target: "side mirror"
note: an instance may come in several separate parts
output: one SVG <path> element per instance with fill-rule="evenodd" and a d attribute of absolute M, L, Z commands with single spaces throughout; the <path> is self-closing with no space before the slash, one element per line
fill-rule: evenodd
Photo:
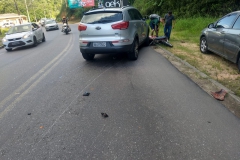
<path fill-rule="evenodd" d="M 208 26 L 209 29 L 214 28 L 214 24 L 212 23 L 211 22 Z"/>

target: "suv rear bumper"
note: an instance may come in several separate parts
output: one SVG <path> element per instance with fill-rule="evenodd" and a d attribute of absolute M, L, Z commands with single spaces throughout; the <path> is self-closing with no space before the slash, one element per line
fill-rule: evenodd
<path fill-rule="evenodd" d="M 125 45 L 123 46 L 119 46 L 103 47 L 88 47 L 88 46 L 86 47 L 80 46 L 80 50 L 82 53 L 95 54 L 112 54 L 121 53 L 125 53 L 130 51 L 132 45 Z"/>

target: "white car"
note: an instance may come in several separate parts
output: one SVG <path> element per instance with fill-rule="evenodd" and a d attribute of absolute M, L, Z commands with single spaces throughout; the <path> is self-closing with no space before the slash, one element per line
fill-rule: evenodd
<path fill-rule="evenodd" d="M 45 36 L 43 31 L 41 27 L 40 27 L 35 23 L 28 23 L 26 24 L 16 25 L 10 28 L 6 35 L 2 40 L 4 47 L 7 51 L 11 51 L 13 48 L 27 46 L 33 45 L 31 46 L 37 46 L 38 42 L 45 42 Z"/>
<path fill-rule="evenodd" d="M 8 28 L 15 25 L 13 24 L 15 23 L 9 22 L 7 22 L 3 24 L 2 27 L 3 28 Z"/>

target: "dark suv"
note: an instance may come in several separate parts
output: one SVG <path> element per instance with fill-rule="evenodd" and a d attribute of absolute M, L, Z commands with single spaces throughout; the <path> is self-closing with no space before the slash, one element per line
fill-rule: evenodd
<path fill-rule="evenodd" d="M 208 50 L 213 52 L 223 57 L 228 60 L 233 62 L 237 64 L 239 71 L 240 69 L 240 11 L 235 11 L 224 16 L 214 23 L 209 24 L 208 27 L 203 30 L 200 37 L 200 51 L 205 54 Z"/>
<path fill-rule="evenodd" d="M 119 8 L 102 8 L 91 10 L 85 13 L 79 24 L 78 28 L 79 32 L 79 44 L 80 50 L 84 59 L 88 60 L 92 60 L 96 54 L 106 54 L 127 53 L 130 60 L 135 60 L 138 58 L 138 54 L 139 46 L 143 44 L 148 45 L 149 41 L 149 27 L 145 20 L 140 13 L 136 8 L 129 6 Z"/>

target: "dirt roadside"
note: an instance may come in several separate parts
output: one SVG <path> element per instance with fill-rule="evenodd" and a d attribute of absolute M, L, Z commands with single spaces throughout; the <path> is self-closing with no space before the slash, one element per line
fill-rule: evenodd
<path fill-rule="evenodd" d="M 231 112 L 239 118 L 240 118 L 240 98 L 233 93 L 232 91 L 227 88 L 209 77 L 205 74 L 201 72 L 194 67 L 192 66 L 188 63 L 175 56 L 170 52 L 159 46 L 154 46 L 152 47 L 156 50 L 155 51 L 161 54 L 166 58 L 181 72 L 187 76 L 191 79 L 200 87 L 206 92 L 213 98 L 214 98 L 211 94 L 211 92 L 215 92 L 223 89 L 228 92 L 227 93 L 223 101 L 220 101 L 224 106 L 228 108 Z"/>

